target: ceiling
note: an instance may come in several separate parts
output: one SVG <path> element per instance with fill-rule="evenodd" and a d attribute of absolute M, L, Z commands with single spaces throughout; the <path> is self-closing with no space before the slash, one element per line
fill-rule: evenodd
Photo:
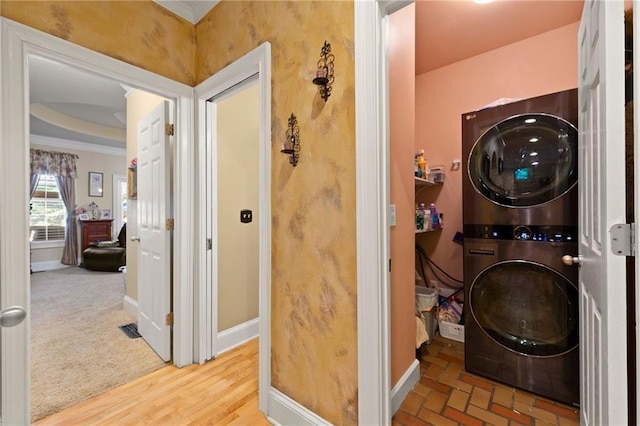
<path fill-rule="evenodd" d="M 549 1 L 498 0 L 493 3 L 481 5 L 469 0 L 418 0 L 416 4 L 416 74 L 420 74 L 580 20 L 583 1 L 569 1 L 565 0 Z M 85 142 L 111 148 L 125 148 L 126 89 L 118 83 L 44 58 L 32 57 L 30 61 L 31 134 L 65 140 Z M 155 0 L 159 5 L 176 7 L 196 22 L 214 6 L 217 0 L 195 1 L 175 1 Z"/>
<path fill-rule="evenodd" d="M 529 1 L 519 0 L 499 0 L 486 4 L 478 4 L 470 0 L 418 0 L 416 4 L 416 75 L 424 73 L 551 30 L 580 20 L 584 1 L 554 0 L 550 1 L 540 0 Z"/>

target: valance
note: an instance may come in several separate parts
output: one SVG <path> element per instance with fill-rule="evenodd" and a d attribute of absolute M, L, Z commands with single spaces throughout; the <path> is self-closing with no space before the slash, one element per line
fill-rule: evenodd
<path fill-rule="evenodd" d="M 75 154 L 51 151 L 47 151 L 36 149 L 31 149 L 30 152 L 31 174 L 53 175 L 55 176 L 75 178 L 77 177 L 76 170 L 76 159 L 79 157 Z"/>

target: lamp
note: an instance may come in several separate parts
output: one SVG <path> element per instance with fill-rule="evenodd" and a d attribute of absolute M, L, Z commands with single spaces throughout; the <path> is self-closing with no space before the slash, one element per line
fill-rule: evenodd
<path fill-rule="evenodd" d="M 295 167 L 298 163 L 300 147 L 300 142 L 299 129 L 296 116 L 292 113 L 288 121 L 288 128 L 286 132 L 286 141 L 282 145 L 281 152 L 289 155 L 289 162 Z"/>
<path fill-rule="evenodd" d="M 331 85 L 334 81 L 334 56 L 331 52 L 331 47 L 329 42 L 325 41 L 323 46 L 321 49 L 320 58 L 317 64 L 316 76 L 313 80 L 313 83 L 319 86 L 320 97 L 326 102 L 331 93 L 332 89 Z"/>

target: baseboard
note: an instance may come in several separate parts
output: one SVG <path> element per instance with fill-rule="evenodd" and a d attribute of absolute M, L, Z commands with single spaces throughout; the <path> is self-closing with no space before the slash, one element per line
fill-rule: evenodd
<path fill-rule="evenodd" d="M 254 338 L 258 337 L 259 331 L 259 318 L 254 319 L 243 323 L 223 331 L 218 334 L 218 340 L 217 344 L 218 348 L 217 354 L 219 355 L 236 347 Z"/>
<path fill-rule="evenodd" d="M 269 389 L 268 416 L 268 420 L 273 424 L 279 426 L 293 425 L 300 426 L 331 425 L 324 419 L 274 388 Z"/>
<path fill-rule="evenodd" d="M 407 396 L 419 381 L 420 377 L 420 363 L 414 359 L 414 361 L 391 391 L 391 412 L 393 416 L 396 413 Z"/>
<path fill-rule="evenodd" d="M 31 270 L 34 272 L 39 272 L 60 269 L 69 267 L 69 265 L 65 265 L 58 261 L 44 261 L 42 262 L 35 262 L 31 263 Z"/>
<path fill-rule="evenodd" d="M 138 305 L 137 301 L 128 296 L 125 295 L 123 299 L 123 310 L 136 321 L 138 320 Z"/>

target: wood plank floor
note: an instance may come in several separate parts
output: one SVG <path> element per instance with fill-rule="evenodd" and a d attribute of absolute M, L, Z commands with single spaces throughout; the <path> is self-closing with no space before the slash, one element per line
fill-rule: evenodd
<path fill-rule="evenodd" d="M 97 425 L 138 425 L 143 424 L 166 425 L 198 424 L 233 425 L 270 425 L 258 408 L 258 340 L 254 339 L 250 342 L 232 350 L 203 365 L 193 365 L 182 368 L 168 366 L 153 373 L 36 422 L 35 425 Z"/>

